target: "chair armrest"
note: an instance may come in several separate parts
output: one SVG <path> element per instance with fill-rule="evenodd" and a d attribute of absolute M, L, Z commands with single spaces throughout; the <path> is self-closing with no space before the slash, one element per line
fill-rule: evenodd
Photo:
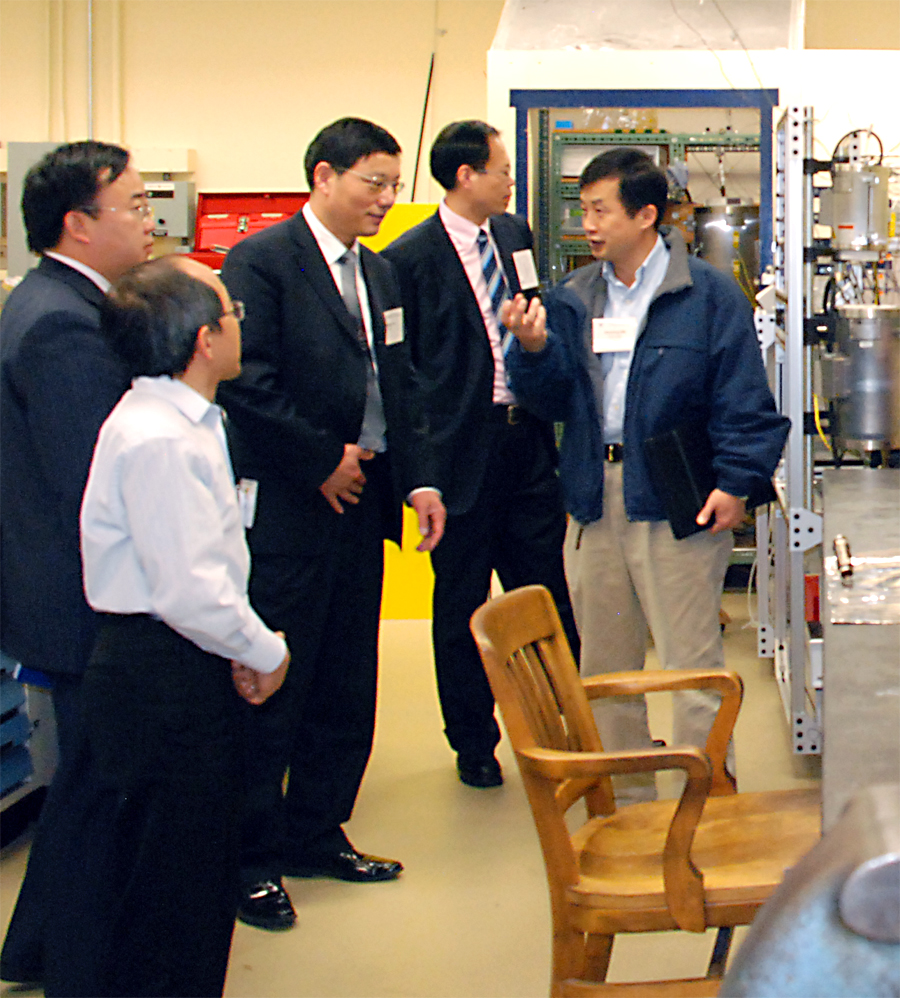
<path fill-rule="evenodd" d="M 606 775 L 679 769 L 686 773 L 686 782 L 671 822 L 663 853 L 663 875 L 668 908 L 679 927 L 685 931 L 703 932 L 706 927 L 703 879 L 691 860 L 690 853 L 695 832 L 713 783 L 711 761 L 701 750 L 691 745 L 675 749 L 659 748 L 613 752 L 575 752 L 538 748 L 523 749 L 517 752 L 520 764 L 527 772 L 557 784 L 559 790 L 569 780 L 581 782 L 581 792 L 566 805 L 570 806 L 593 784 L 584 782 Z"/>
<path fill-rule="evenodd" d="M 712 689 L 724 695 L 730 693 L 740 698 L 743 690 L 742 681 L 737 673 L 722 670 L 690 669 L 669 669 L 611 672 L 582 677 L 582 683 L 589 699 L 606 696 L 629 695 L 651 692 L 693 689 Z"/>
<path fill-rule="evenodd" d="M 711 795 L 716 796 L 736 793 L 735 781 L 725 767 L 726 754 L 740 708 L 743 692 L 742 680 L 738 674 L 722 670 L 698 670 L 649 670 L 606 673 L 582 678 L 582 682 L 588 699 L 625 695 L 634 695 L 652 692 L 674 692 L 691 689 L 708 690 L 718 693 L 721 699 L 717 713 L 708 735 L 705 750 L 712 764 L 713 776 Z"/>
<path fill-rule="evenodd" d="M 711 778 L 710 762 L 701 749 L 690 746 L 675 748 L 652 748 L 611 752 L 589 752 L 561 750 L 533 747 L 517 750 L 517 755 L 529 773 L 560 783 L 569 780 L 591 780 L 607 775 L 641 772 L 652 772 L 676 769 L 684 770 L 688 775 L 688 780 L 707 780 Z"/>

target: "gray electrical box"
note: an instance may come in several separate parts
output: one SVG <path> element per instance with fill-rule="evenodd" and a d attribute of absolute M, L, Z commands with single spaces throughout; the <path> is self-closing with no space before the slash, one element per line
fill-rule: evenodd
<path fill-rule="evenodd" d="M 26 272 L 38 263 L 38 258 L 28 250 L 26 234 L 20 206 L 24 180 L 28 170 L 59 145 L 59 142 L 8 142 L 7 149 L 6 218 L 7 222 L 7 273 L 9 278 L 25 276 Z"/>
<path fill-rule="evenodd" d="M 165 236 L 192 240 L 194 233 L 196 197 L 194 183 L 185 181 L 153 181 L 146 183 L 147 195 L 154 210 L 154 226 L 153 235 L 159 237 Z"/>

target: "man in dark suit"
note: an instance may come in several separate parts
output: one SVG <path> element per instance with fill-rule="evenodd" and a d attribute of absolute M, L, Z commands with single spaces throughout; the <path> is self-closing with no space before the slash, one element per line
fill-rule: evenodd
<path fill-rule="evenodd" d="M 561 560 L 566 519 L 556 472 L 554 429 L 517 404 L 507 384 L 504 331 L 495 312 L 505 297 L 536 285 L 529 227 L 524 220 L 506 213 L 513 185 L 509 158 L 497 130 L 480 121 L 461 121 L 444 127 L 431 149 L 431 173 L 448 192 L 437 213 L 403 235 L 382 252 L 394 265 L 400 285 L 413 361 L 425 391 L 432 443 L 438 462 L 438 481 L 448 513 L 445 537 L 432 556 L 435 579 L 433 606 L 433 640 L 438 687 L 448 741 L 457 754 L 458 777 L 468 785 L 481 788 L 502 784 L 502 772 L 493 752 L 500 736 L 494 713 L 494 701 L 467 625 L 472 612 L 487 598 L 493 569 L 506 589 L 530 583 L 544 583 L 554 596 L 576 657 L 579 648 Z"/>
<path fill-rule="evenodd" d="M 350 817 L 371 749 L 375 716 L 378 637 L 385 537 L 400 542 L 402 502 L 407 497 L 418 514 L 423 550 L 432 550 L 443 533 L 444 509 L 434 483 L 423 408 L 409 356 L 399 292 L 389 264 L 358 243 L 358 237 L 375 234 L 400 189 L 400 147 L 388 132 L 370 122 L 348 117 L 325 127 L 312 142 L 304 158 L 311 199 L 295 217 L 241 242 L 227 256 L 221 275 L 231 293 L 245 303 L 243 374 L 220 390 L 228 414 L 234 466 L 247 502 L 248 539 L 253 559 L 250 587 L 251 601 L 268 625 L 286 633 L 295 664 L 282 690 L 260 709 L 245 712 L 248 759 L 247 799 L 242 846 L 243 889 L 238 918 L 264 928 L 288 928 L 296 918 L 280 876 L 329 876 L 363 883 L 397 878 L 402 864 L 357 852 L 341 827 Z"/>
<path fill-rule="evenodd" d="M 79 509 L 97 434 L 102 423 L 129 384 L 128 372 L 99 332 L 99 307 L 109 283 L 151 254 L 153 221 L 143 182 L 124 148 L 88 140 L 65 145 L 47 155 L 26 176 L 21 202 L 30 250 L 41 255 L 41 261 L 12 292 L 0 316 L 0 490 L 0 599 L 2 603 L 0 638 L 3 650 L 26 666 L 50 675 L 60 759 L 42 822 L 65 821 L 65 810 L 54 805 L 58 785 L 65 784 L 79 711 L 79 687 L 94 640 L 98 619 L 84 599 L 79 544 Z M 41 871 L 45 864 L 36 846 L 0 959 L 0 978 L 26 981 L 40 976 Z"/>

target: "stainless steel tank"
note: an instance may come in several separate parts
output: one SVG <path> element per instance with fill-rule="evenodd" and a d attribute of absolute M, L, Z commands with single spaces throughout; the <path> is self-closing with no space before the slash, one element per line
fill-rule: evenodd
<path fill-rule="evenodd" d="M 719 269 L 733 276 L 751 297 L 757 290 L 760 270 L 759 235 L 759 205 L 719 205 L 698 207 L 694 212 L 696 254 Z"/>
<path fill-rule="evenodd" d="M 889 180 L 891 171 L 888 167 L 856 165 L 852 168 L 836 170 L 833 177 L 833 185 L 823 201 L 827 207 L 830 193 L 832 216 L 825 224 L 832 224 L 834 246 L 839 251 L 881 251 L 887 246 L 889 231 Z"/>
<path fill-rule="evenodd" d="M 900 449 L 900 305 L 854 305 L 839 308 L 836 332 L 836 347 L 841 357 L 833 368 L 830 387 L 837 414 L 836 438 L 841 449 L 868 451 Z"/>

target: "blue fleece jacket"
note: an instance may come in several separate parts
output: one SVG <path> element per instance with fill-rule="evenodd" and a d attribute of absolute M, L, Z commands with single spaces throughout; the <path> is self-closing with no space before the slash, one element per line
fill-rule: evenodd
<path fill-rule="evenodd" d="M 648 437 L 697 420 L 706 425 L 713 449 L 717 488 L 733 495 L 745 496 L 776 468 L 791 422 L 778 413 L 767 382 L 748 301 L 734 281 L 704 261 L 689 256 L 678 233 L 663 233 L 671 254 L 667 272 L 648 309 L 646 323 L 636 342 L 626 388 L 623 483 L 626 513 L 630 521 L 666 519 L 662 506 L 651 484 L 644 458 L 643 443 Z M 546 296 L 548 339 L 543 351 L 527 354 L 516 341 L 507 358 L 511 386 L 518 400 L 540 417 L 564 424 L 559 470 L 567 511 L 583 525 L 601 518 L 604 474 L 602 416 L 589 371 L 592 356 L 591 319 L 602 316 L 608 294 L 599 261 L 576 270 Z"/>

